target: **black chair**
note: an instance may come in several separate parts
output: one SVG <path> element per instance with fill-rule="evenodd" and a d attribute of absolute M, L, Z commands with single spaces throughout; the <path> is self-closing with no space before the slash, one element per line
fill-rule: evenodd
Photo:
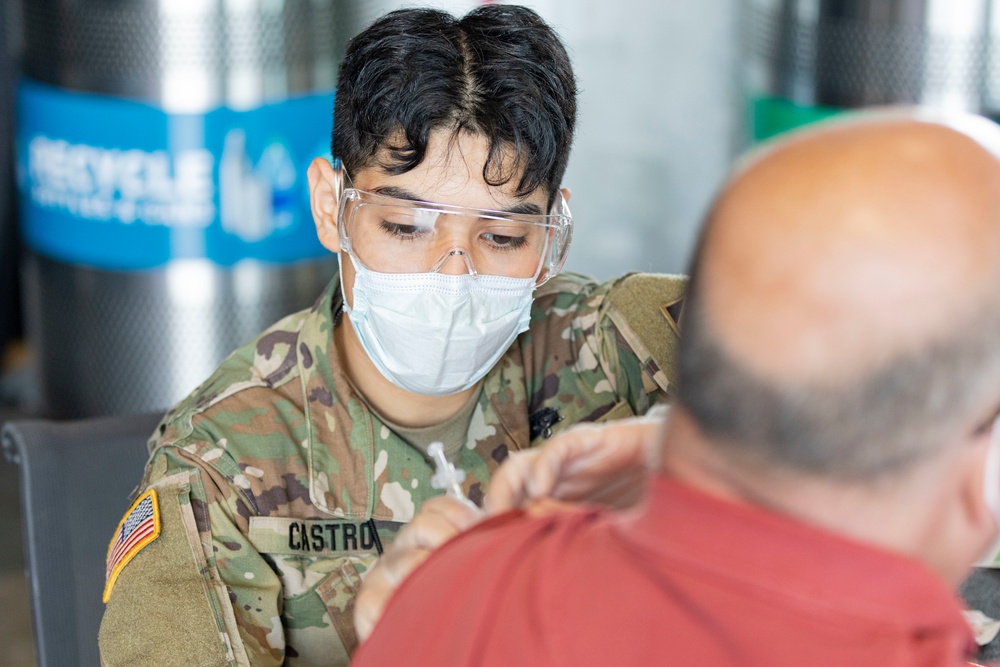
<path fill-rule="evenodd" d="M 1000 570 L 992 569 L 976 568 L 962 584 L 959 591 L 966 605 L 971 609 L 978 609 L 991 618 L 1000 618 Z M 995 665 L 1000 658 L 1000 637 L 997 637 L 989 644 L 981 648 L 978 658 L 984 662 Z"/>
<path fill-rule="evenodd" d="M 147 456 L 146 441 L 153 432 L 162 414 L 58 422 L 41 420 L 10 421 L 4 425 L 1 437 L 6 458 L 19 465 L 25 558 L 38 667 L 96 667 L 100 664 L 97 637 L 103 610 L 102 597 L 107 546 L 113 532 L 129 504 L 129 496 L 139 482 Z"/>

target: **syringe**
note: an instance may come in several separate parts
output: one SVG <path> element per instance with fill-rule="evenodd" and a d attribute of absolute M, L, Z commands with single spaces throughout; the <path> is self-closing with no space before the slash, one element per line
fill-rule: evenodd
<path fill-rule="evenodd" d="M 476 506 L 465 495 L 460 484 L 465 480 L 466 474 L 464 470 L 456 467 L 448 461 L 444 454 L 443 443 L 439 442 L 433 442 L 428 447 L 428 453 L 436 464 L 436 470 L 431 479 L 431 486 L 436 489 L 444 489 L 448 495 L 478 510 Z"/>

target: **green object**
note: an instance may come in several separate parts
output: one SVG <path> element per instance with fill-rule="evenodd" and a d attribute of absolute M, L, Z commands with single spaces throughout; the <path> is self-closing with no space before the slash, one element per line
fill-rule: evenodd
<path fill-rule="evenodd" d="M 844 110 L 833 107 L 819 106 L 801 106 L 783 98 L 771 97 L 752 97 L 750 102 L 751 110 L 751 136 L 754 143 L 759 142 L 786 131 L 839 114 Z"/>

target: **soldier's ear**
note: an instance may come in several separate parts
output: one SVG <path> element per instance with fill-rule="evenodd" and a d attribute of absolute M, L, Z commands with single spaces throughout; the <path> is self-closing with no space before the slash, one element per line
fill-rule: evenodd
<path fill-rule="evenodd" d="M 338 253 L 340 249 L 337 215 L 339 204 L 339 196 L 343 190 L 341 172 L 336 169 L 324 158 L 314 158 L 307 171 L 307 176 L 310 195 L 310 205 L 319 240 L 325 248 L 334 253 Z"/>

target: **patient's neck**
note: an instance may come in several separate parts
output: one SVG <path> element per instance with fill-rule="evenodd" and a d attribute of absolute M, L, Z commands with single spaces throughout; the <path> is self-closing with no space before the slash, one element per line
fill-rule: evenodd
<path fill-rule="evenodd" d="M 849 483 L 786 469 L 782 470 L 730 458 L 731 447 L 720 447 L 704 434 L 684 411 L 675 407 L 671 412 L 663 454 L 663 472 L 672 477 L 711 496 L 731 502 L 755 506 L 850 539 L 923 560 L 926 541 L 932 539 L 930 515 L 937 511 L 942 501 L 937 488 L 930 479 L 907 479 L 887 482 Z"/>

